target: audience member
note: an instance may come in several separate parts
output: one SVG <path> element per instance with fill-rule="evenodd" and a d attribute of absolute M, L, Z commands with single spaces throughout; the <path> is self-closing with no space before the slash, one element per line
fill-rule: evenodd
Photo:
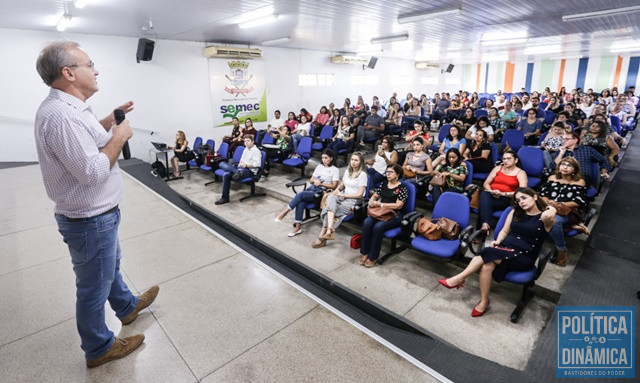
<path fill-rule="evenodd" d="M 580 168 L 588 185 L 594 186 L 598 184 L 599 178 L 599 174 L 593 174 L 591 166 L 592 162 L 597 162 L 599 165 L 601 174 L 603 178 L 608 178 L 609 163 L 605 157 L 589 146 L 584 146 L 579 144 L 579 135 L 575 132 L 567 132 L 564 136 L 562 148 L 561 146 L 555 160 L 556 167 L 558 166 L 563 158 L 568 157 L 574 157 L 580 165 Z"/>
<path fill-rule="evenodd" d="M 171 159 L 173 173 L 174 179 L 181 176 L 179 169 L 179 162 L 186 162 L 194 158 L 188 158 L 188 142 L 185 135 L 184 131 L 180 130 L 176 133 L 176 138 L 174 146 L 168 146 L 168 149 L 173 149 L 174 155 Z"/>
<path fill-rule="evenodd" d="M 462 193 L 464 190 L 464 182 L 468 174 L 468 170 L 466 164 L 463 159 L 461 154 L 457 148 L 451 148 L 446 152 L 445 162 L 436 166 L 435 170 L 435 174 L 441 174 L 445 179 L 445 184 L 442 186 L 433 186 L 432 195 L 434 205 L 435 205 L 443 192 L 451 192 Z"/>
<path fill-rule="evenodd" d="M 243 178 L 255 176 L 258 172 L 261 165 L 262 156 L 260 151 L 254 144 L 254 135 L 247 135 L 243 137 L 245 147 L 240 160 L 236 166 L 225 162 L 220 163 L 219 168 L 226 172 L 223 176 L 223 186 L 221 198 L 214 203 L 217 205 L 221 205 L 229 202 L 229 194 L 231 181 L 232 177 L 235 180 Z"/>
<path fill-rule="evenodd" d="M 368 216 L 365 220 L 362 227 L 362 240 L 359 263 L 369 268 L 375 265 L 378 259 L 384 234 L 386 231 L 400 226 L 402 217 L 404 212 L 403 208 L 409 197 L 408 189 L 399 180 L 402 174 L 402 168 L 397 164 L 389 164 L 386 169 L 386 179 L 374 192 L 368 204 L 369 209 L 376 208 L 388 209 L 393 212 L 394 217 L 387 220 L 381 220 Z"/>
<path fill-rule="evenodd" d="M 384 136 L 374 157 L 366 162 L 371 167 L 367 168 L 367 173 L 371 181 L 371 185 L 377 185 L 385 179 L 385 172 L 388 165 L 397 163 L 398 159 L 398 155 L 394 148 L 395 144 L 392 136 Z"/>
<path fill-rule="evenodd" d="M 493 278 L 500 283 L 509 271 L 523 271 L 531 269 L 534 265 L 546 237 L 554 223 L 555 209 L 545 204 L 535 191 L 529 188 L 521 187 L 515 191 L 513 201 L 513 209 L 509 214 L 496 240 L 492 241 L 491 246 L 483 248 L 478 255 L 473 258 L 462 272 L 450 278 L 437 281 L 447 288 L 462 287 L 466 278 L 478 271 L 481 296 L 480 302 L 472 309 L 471 317 L 481 317 L 488 309 L 490 303 L 489 294 Z"/>

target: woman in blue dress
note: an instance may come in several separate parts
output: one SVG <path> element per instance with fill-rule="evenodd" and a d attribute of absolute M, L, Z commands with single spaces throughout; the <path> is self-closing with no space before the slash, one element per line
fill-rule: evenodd
<path fill-rule="evenodd" d="M 480 270 L 479 281 L 481 296 L 480 302 L 474 307 L 471 315 L 475 317 L 482 316 L 489 305 L 489 295 L 492 276 L 497 282 L 501 282 L 509 271 L 527 271 L 534 265 L 542 245 L 555 221 L 556 209 L 546 204 L 533 189 L 526 187 L 520 187 L 514 192 L 513 209 L 506 218 L 504 225 L 496 240 L 492 241 L 491 246 L 484 248 L 471 261 L 462 272 L 450 278 L 437 280 L 438 282 L 448 288 L 460 288 L 467 277 Z"/>

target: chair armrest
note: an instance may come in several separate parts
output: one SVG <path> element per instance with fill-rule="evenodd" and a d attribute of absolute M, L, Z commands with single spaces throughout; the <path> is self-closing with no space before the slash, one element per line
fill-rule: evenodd
<path fill-rule="evenodd" d="M 549 260 L 551 255 L 551 251 L 548 247 L 544 246 L 541 251 L 538 257 L 538 262 L 536 275 L 534 279 L 535 280 L 537 280 L 544 270 L 548 261 Z"/>
<path fill-rule="evenodd" d="M 474 232 L 468 237 L 469 249 L 473 255 L 477 255 L 484 246 L 484 240 L 486 240 L 486 231 L 480 230 L 478 230 Z M 477 247 L 477 249 L 474 249 L 473 242 L 476 238 L 481 240 Z"/>
<path fill-rule="evenodd" d="M 462 259 L 466 253 L 467 249 L 472 248 L 472 243 L 470 239 L 473 231 L 473 226 L 468 226 L 462 230 L 459 236 L 460 244 L 456 255 L 458 259 Z"/>
<path fill-rule="evenodd" d="M 405 242 L 409 240 L 414 232 L 414 228 L 416 223 L 419 219 L 423 217 L 422 213 L 415 211 L 409 213 L 404 216 L 401 222 L 401 228 L 402 234 L 401 239 Z"/>

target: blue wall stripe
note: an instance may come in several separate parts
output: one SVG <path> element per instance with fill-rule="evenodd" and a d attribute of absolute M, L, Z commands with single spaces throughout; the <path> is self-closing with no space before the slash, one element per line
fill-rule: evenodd
<path fill-rule="evenodd" d="M 575 88 L 584 88 L 584 84 L 585 82 L 589 58 L 583 58 L 579 60 L 579 64 Z"/>
<path fill-rule="evenodd" d="M 532 84 L 532 78 L 534 66 L 534 63 L 528 63 L 526 73 L 525 88 L 527 92 L 531 92 Z"/>
<path fill-rule="evenodd" d="M 485 78 L 484 89 L 484 93 L 487 93 L 488 84 L 489 68 L 489 63 L 486 64 Z"/>
<path fill-rule="evenodd" d="M 638 72 L 640 67 L 640 57 L 631 57 L 629 63 L 629 67 L 626 80 L 625 88 L 623 89 L 627 90 L 630 86 L 635 86 L 635 85 L 637 81 Z"/>

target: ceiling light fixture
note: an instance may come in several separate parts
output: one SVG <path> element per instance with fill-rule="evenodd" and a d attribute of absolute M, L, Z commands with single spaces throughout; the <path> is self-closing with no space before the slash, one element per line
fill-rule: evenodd
<path fill-rule="evenodd" d="M 633 12 L 637 12 L 640 11 L 640 6 L 631 6 L 627 7 L 617 8 L 598 11 L 567 15 L 563 15 L 562 19 L 564 22 L 580 20 L 609 16 L 611 16 Z"/>
<path fill-rule="evenodd" d="M 64 13 L 58 22 L 56 26 L 57 31 L 62 32 L 67 29 L 67 28 L 70 24 L 72 18 L 71 14 L 65 13 Z"/>
<path fill-rule="evenodd" d="M 525 48 L 523 53 L 527 55 L 543 54 L 550 53 L 558 53 L 562 50 L 561 45 L 557 44 L 556 45 L 552 45 L 534 46 Z"/>
<path fill-rule="evenodd" d="M 613 46 L 610 48 L 610 52 L 614 53 L 625 52 L 640 51 L 640 43 L 635 44 L 637 45 L 621 46 Z"/>
<path fill-rule="evenodd" d="M 574 55 L 570 56 L 555 56 L 548 58 L 551 60 L 562 60 L 581 59 L 585 56 L 581 55 Z"/>
<path fill-rule="evenodd" d="M 266 16 L 240 23 L 238 25 L 240 29 L 246 29 L 271 23 L 276 21 L 279 15 L 275 14 L 271 14 L 271 15 Z"/>
<path fill-rule="evenodd" d="M 372 38 L 370 41 L 371 44 L 379 44 L 393 42 L 400 41 L 404 41 L 408 39 L 409 37 L 408 33 L 404 32 L 406 33 L 401 34 L 383 37 Z"/>
<path fill-rule="evenodd" d="M 409 13 L 397 16 L 397 22 L 401 24 L 409 23 L 442 17 L 442 16 L 455 15 L 460 15 L 461 7 L 458 8 L 448 9 L 434 12 L 416 13 Z"/>
<path fill-rule="evenodd" d="M 80 9 L 84 8 L 87 5 L 88 1 L 89 0 L 74 0 L 74 4 L 75 8 Z"/>
<path fill-rule="evenodd" d="M 264 41 L 260 44 L 264 46 L 283 44 L 291 41 L 291 37 L 283 37 L 285 38 L 281 38 L 270 40 Z"/>

